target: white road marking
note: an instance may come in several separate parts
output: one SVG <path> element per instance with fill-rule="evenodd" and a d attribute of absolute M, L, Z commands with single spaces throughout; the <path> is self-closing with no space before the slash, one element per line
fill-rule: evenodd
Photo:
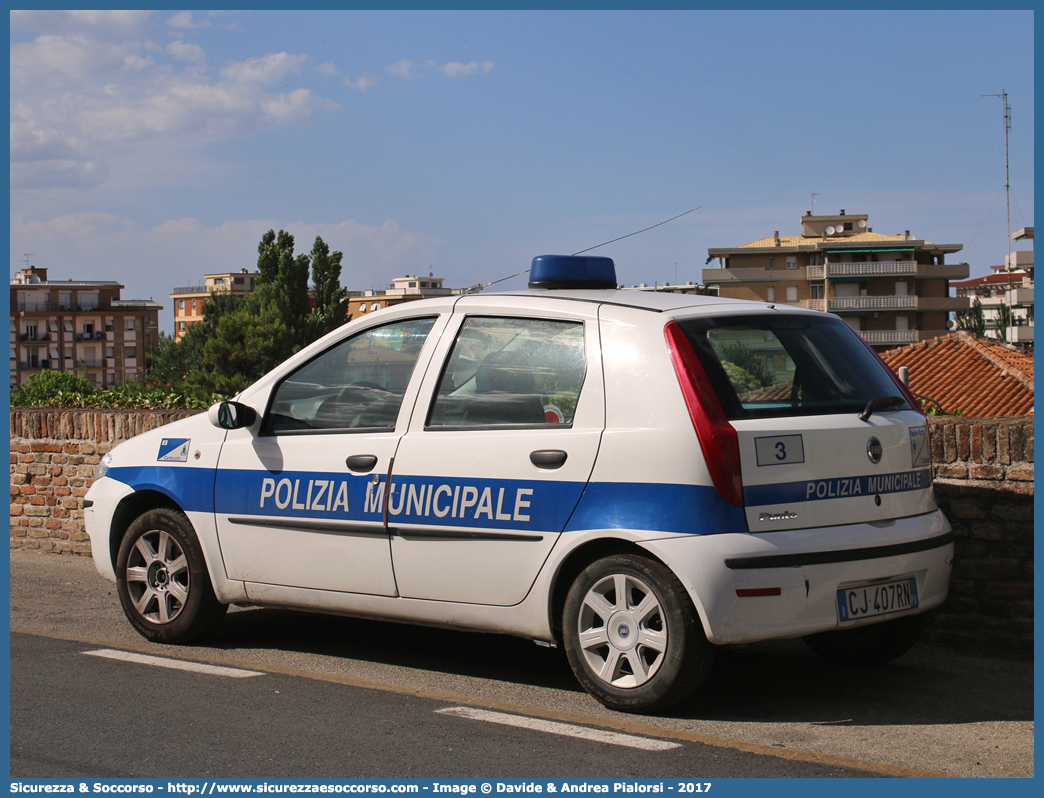
<path fill-rule="evenodd" d="M 593 741 L 651 751 L 669 750 L 680 747 L 679 743 L 641 737 L 558 722 L 467 707 L 453 707 L 437 710 L 439 713 L 467 718 Z"/>
<path fill-rule="evenodd" d="M 88 655 L 96 656 L 140 664 L 145 664 L 179 670 L 237 678 L 243 678 L 264 675 L 260 672 L 210 665 L 183 660 L 164 658 L 123 651 L 106 649 L 81 652 Z"/>

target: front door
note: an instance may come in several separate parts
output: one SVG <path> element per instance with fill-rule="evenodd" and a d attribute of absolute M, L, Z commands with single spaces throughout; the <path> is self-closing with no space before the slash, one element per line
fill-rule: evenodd
<path fill-rule="evenodd" d="M 216 520 L 227 577 L 245 582 L 358 593 L 395 596 L 388 537 L 382 515 L 373 511 L 382 501 L 386 476 L 418 389 L 411 377 L 430 356 L 429 336 L 440 325 L 436 316 L 380 325 L 340 341 L 277 382 L 258 434 L 242 429 L 229 432 L 221 452 L 216 481 Z"/>

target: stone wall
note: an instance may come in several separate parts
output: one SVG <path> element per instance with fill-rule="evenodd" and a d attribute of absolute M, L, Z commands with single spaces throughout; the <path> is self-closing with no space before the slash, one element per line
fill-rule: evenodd
<path fill-rule="evenodd" d="M 924 639 L 937 646 L 976 647 L 1029 655 L 1033 649 L 1033 418 L 977 419 L 934 417 L 930 419 L 936 494 L 956 533 L 955 560 L 950 596 L 945 606 L 935 613 Z M 84 531 L 81 501 L 91 483 L 95 465 L 110 448 L 122 440 L 190 415 L 197 411 L 83 410 L 13 409 L 11 415 L 11 547 L 61 553 L 90 554 L 90 543 Z"/>
<path fill-rule="evenodd" d="M 1031 655 L 1033 646 L 1034 460 L 1033 417 L 976 419 L 945 416 L 931 418 L 932 450 L 937 497 L 956 534 L 954 567 L 948 601 L 933 617 L 926 639 L 941 646 L 999 649 Z"/>

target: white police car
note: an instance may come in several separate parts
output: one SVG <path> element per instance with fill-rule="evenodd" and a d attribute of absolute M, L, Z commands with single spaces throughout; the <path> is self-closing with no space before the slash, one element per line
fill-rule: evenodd
<path fill-rule="evenodd" d="M 716 645 L 803 636 L 820 654 L 859 663 L 885 662 L 914 644 L 925 612 L 945 600 L 953 553 L 952 534 L 933 496 L 926 420 L 915 401 L 869 348 L 836 316 L 786 306 L 689 295 L 617 291 L 614 263 L 609 258 L 546 256 L 534 260 L 529 291 L 458 296 L 408 303 L 349 323 L 297 354 L 232 401 L 121 444 L 104 458 L 84 505 L 97 568 L 114 582 L 133 627 L 150 640 L 180 644 L 215 628 L 229 603 L 271 605 L 517 635 L 564 647 L 580 683 L 605 706 L 638 713 L 661 710 L 694 694 L 708 671 Z"/>

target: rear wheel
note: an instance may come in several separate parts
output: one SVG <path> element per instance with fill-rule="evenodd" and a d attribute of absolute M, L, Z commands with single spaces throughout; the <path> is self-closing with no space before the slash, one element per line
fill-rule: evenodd
<path fill-rule="evenodd" d="M 825 659 L 835 662 L 854 665 L 883 665 L 903 655 L 915 645 L 925 624 L 926 616 L 922 614 L 915 614 L 856 628 L 831 631 L 807 636 L 803 639 L 813 651 Z"/>
<path fill-rule="evenodd" d="M 116 566 L 118 594 L 126 616 L 137 631 L 149 640 L 166 643 L 187 643 L 210 631 L 219 624 L 228 608 L 216 600 L 198 540 L 188 518 L 181 512 L 168 509 L 156 509 L 145 513 L 131 523 L 119 549 Z"/>
<path fill-rule="evenodd" d="M 614 555 L 592 563 L 576 578 L 566 598 L 563 620 L 564 645 L 572 668 L 581 685 L 602 704 L 616 710 L 648 714 L 664 710 L 693 696 L 709 672 L 714 652 L 703 631 L 698 615 L 683 586 L 669 570 L 656 561 L 633 555 Z"/>

